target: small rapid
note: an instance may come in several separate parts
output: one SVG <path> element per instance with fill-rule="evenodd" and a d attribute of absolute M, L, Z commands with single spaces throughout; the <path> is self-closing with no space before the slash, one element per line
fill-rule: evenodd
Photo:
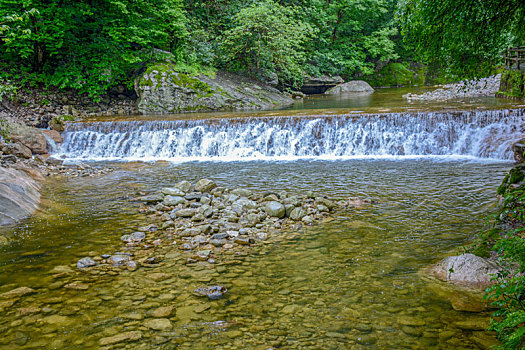
<path fill-rule="evenodd" d="M 72 161 L 152 161 L 164 160 L 176 162 L 195 161 L 235 161 L 316 159 L 320 160 L 366 158 L 405 158 L 432 157 L 507 160 L 512 158 L 511 144 L 525 135 L 524 110 L 485 110 L 479 111 L 395 113 L 368 115 L 340 115 L 301 117 L 291 116 L 193 120 L 121 121 L 72 123 L 67 126 L 63 144 L 53 156 Z"/>

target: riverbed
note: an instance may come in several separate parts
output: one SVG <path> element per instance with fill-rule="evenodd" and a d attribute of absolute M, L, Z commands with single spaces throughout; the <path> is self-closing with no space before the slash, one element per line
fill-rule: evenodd
<path fill-rule="evenodd" d="M 6 349 L 44 347 L 67 348 L 98 348 L 101 339 L 132 331 L 141 332 L 142 338 L 129 344 L 129 348 L 265 348 L 281 346 L 285 348 L 448 348 L 473 348 L 490 315 L 455 311 L 448 299 L 435 290 L 440 283 L 426 279 L 418 271 L 470 242 L 495 204 L 494 190 L 511 163 L 438 159 L 380 160 L 188 163 L 180 164 L 124 164 L 119 170 L 97 179 L 67 179 L 50 182 L 44 195 L 51 203 L 43 213 L 13 230 L 13 245 L 2 249 L 0 273 L 3 292 L 18 286 L 29 286 L 37 291 L 4 311 L 0 324 L 3 336 L 0 342 Z M 370 198 L 376 203 L 361 209 L 339 211 L 333 222 L 295 232 L 292 239 L 285 235 L 268 244 L 261 243 L 215 264 L 184 265 L 184 253 L 176 247 L 159 253 L 163 261 L 154 268 L 144 268 L 114 276 L 93 276 L 75 273 L 57 277 L 56 265 L 76 269 L 74 263 L 81 257 L 91 254 L 112 254 L 121 248 L 120 236 L 149 222 L 134 211 L 132 199 L 138 191 L 147 191 L 183 180 L 195 181 L 204 176 L 212 178 L 221 186 L 281 190 L 297 194 L 314 189 L 316 193 L 342 197 Z M 229 290 L 225 298 L 213 302 L 193 294 L 195 288 L 209 284 L 226 286 Z M 150 329 L 153 312 L 162 307 L 173 308 L 166 317 L 172 326 L 168 329 Z M 78 280 L 89 287 L 85 290 L 68 289 L 63 286 Z"/>

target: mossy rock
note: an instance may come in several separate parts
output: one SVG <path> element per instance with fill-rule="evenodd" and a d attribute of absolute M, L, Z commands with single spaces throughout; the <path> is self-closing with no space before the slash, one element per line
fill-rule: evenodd
<path fill-rule="evenodd" d="M 255 109 L 263 109 L 272 108 L 277 105 L 294 103 L 292 99 L 275 89 L 261 85 L 257 82 L 249 81 L 245 82 L 243 77 L 231 76 L 223 72 L 219 72 L 213 76 L 179 71 L 174 64 L 167 62 L 157 62 L 146 69 L 142 76 L 136 80 L 135 88 L 139 97 L 138 109 L 143 114 L 163 114 L 185 112 L 193 112 L 242 109 L 250 108 Z"/>
<path fill-rule="evenodd" d="M 500 93 L 505 96 L 514 97 L 525 98 L 525 73 L 517 70 L 506 70 L 502 73 L 501 80 L 500 89 Z"/>
<path fill-rule="evenodd" d="M 147 68 L 140 81 L 141 86 L 153 87 L 155 90 L 167 83 L 171 83 L 194 91 L 198 97 L 211 97 L 215 92 L 210 85 L 189 74 L 176 71 L 174 65 L 170 63 L 158 63 Z"/>

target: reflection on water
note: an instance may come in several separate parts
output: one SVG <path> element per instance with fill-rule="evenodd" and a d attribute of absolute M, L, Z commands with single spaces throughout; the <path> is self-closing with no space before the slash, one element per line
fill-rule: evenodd
<path fill-rule="evenodd" d="M 387 160 L 327 161 L 158 164 L 154 165 L 126 164 L 117 171 L 98 179 L 73 179 L 51 180 L 45 197 L 52 203 L 43 214 L 15 228 L 11 233 L 12 245 L 0 249 L 0 293 L 23 285 L 35 289 L 35 294 L 25 296 L 11 306 L 0 301 L 0 349 L 61 348 L 97 348 L 123 336 L 115 348 L 159 349 L 267 349 L 272 347 L 314 349 L 376 348 L 381 349 L 417 348 L 458 349 L 477 348 L 479 343 L 491 341 L 483 331 L 488 315 L 455 311 L 447 298 L 437 292 L 439 284 L 421 277 L 418 271 L 471 239 L 495 204 L 495 189 L 510 164 L 417 160 L 389 161 Z M 147 192 L 182 180 L 194 181 L 203 177 L 212 178 L 220 185 L 232 188 L 240 186 L 260 191 L 271 189 L 300 194 L 308 190 L 343 197 L 356 196 L 374 199 L 377 203 L 365 209 L 339 212 L 335 220 L 282 238 L 276 237 L 274 243 L 245 249 L 212 265 L 186 266 L 186 257 L 175 245 L 156 248 L 155 255 L 164 258 L 156 267 L 123 272 L 118 276 L 77 274 L 74 263 L 83 256 L 117 252 L 121 247 L 120 236 L 149 221 L 137 214 L 130 199 L 139 191 Z M 230 290 L 224 299 L 211 302 L 194 295 L 192 290 L 203 285 L 224 285 Z"/>
<path fill-rule="evenodd" d="M 366 111 L 378 109 L 379 112 L 395 109 L 454 109 L 489 108 L 509 108 L 509 105 L 514 105 L 519 104 L 506 99 L 491 97 L 471 97 L 448 100 L 449 101 L 425 101 L 421 100 L 413 101 L 409 101 L 402 96 L 407 93 L 420 94 L 436 89 L 436 87 L 413 87 L 409 88 L 392 88 L 378 89 L 372 94 L 367 95 L 362 94 L 313 95 L 298 101 L 285 109 L 295 110 L 304 109 L 310 110 L 321 109 L 351 109 L 356 110 L 360 108 Z"/>

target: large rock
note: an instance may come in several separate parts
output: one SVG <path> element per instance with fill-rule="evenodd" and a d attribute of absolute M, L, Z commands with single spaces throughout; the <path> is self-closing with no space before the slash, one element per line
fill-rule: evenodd
<path fill-rule="evenodd" d="M 135 83 L 135 89 L 139 97 L 138 109 L 143 114 L 164 114 L 168 113 L 225 110 L 264 109 L 268 109 L 293 103 L 292 99 L 276 89 L 253 80 L 223 72 L 218 72 L 213 78 L 205 75 L 194 76 L 176 71 L 171 63 L 161 62 L 149 67 Z"/>
<path fill-rule="evenodd" d="M 285 206 L 281 203 L 276 201 L 269 201 L 271 202 L 267 202 L 264 208 L 265 211 L 268 216 L 273 217 L 282 218 L 286 215 L 286 210 Z"/>
<path fill-rule="evenodd" d="M 58 131 L 54 130 L 42 130 L 42 132 L 45 136 L 46 135 L 56 143 L 62 143 L 63 141 L 63 139 L 61 135 Z"/>
<path fill-rule="evenodd" d="M 491 279 L 493 274 L 497 274 L 499 270 L 497 265 L 473 254 L 464 254 L 457 256 L 449 256 L 430 268 L 430 273 L 439 279 L 453 284 L 470 288 L 485 288 L 491 284 Z"/>
<path fill-rule="evenodd" d="M 34 178 L 23 171 L 7 168 L 0 168 L 0 226 L 9 225 L 13 224 L 31 215 L 38 209 L 40 201 L 40 185 Z M 36 176 L 38 180 L 38 174 L 31 174 Z"/>
<path fill-rule="evenodd" d="M 198 181 L 195 186 L 195 191 L 205 193 L 209 192 L 217 186 L 214 181 L 213 181 L 209 179 L 202 179 Z"/>
<path fill-rule="evenodd" d="M 17 143 L 13 143 L 5 144 L 2 148 L 2 152 L 6 154 L 10 154 L 20 158 L 23 158 L 28 159 L 32 157 L 32 152 L 29 148 L 22 144 L 18 142 Z"/>
<path fill-rule="evenodd" d="M 47 153 L 47 141 L 45 137 L 40 130 L 23 125 L 21 124 L 13 123 L 9 125 L 9 136 L 12 141 L 18 142 L 30 149 L 34 154 L 43 154 Z"/>
<path fill-rule="evenodd" d="M 350 81 L 336 86 L 327 90 L 324 94 L 339 94 L 350 93 L 369 94 L 373 94 L 374 90 L 367 82 L 360 80 L 356 80 L 354 81 Z"/>
<path fill-rule="evenodd" d="M 301 88 L 301 92 L 305 94 L 320 94 L 324 93 L 329 89 L 334 87 L 345 82 L 340 76 L 329 77 L 331 76 L 326 76 L 312 77 L 305 77 L 303 85 Z"/>

